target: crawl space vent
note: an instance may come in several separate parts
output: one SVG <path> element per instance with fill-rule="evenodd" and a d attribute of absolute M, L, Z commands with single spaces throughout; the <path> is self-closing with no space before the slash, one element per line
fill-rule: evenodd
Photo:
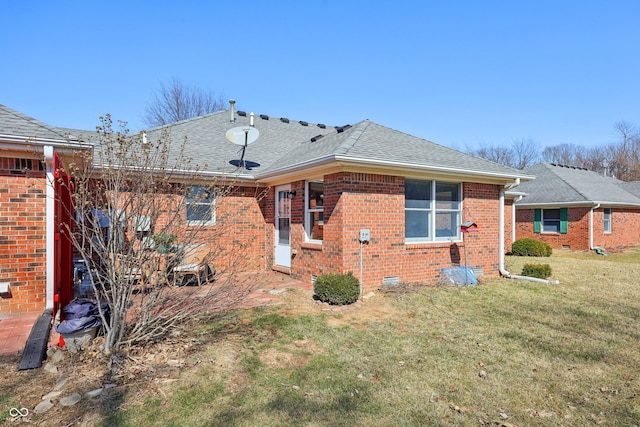
<path fill-rule="evenodd" d="M 388 277 L 383 277 L 383 286 L 398 286 L 399 282 L 399 277 L 397 276 L 386 276 Z"/>

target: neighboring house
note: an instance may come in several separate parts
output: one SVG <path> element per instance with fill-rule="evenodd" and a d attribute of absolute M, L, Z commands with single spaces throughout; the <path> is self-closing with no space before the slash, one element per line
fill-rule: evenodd
<path fill-rule="evenodd" d="M 526 194 L 515 203 L 516 209 L 517 238 L 531 237 L 546 242 L 554 248 L 563 248 L 575 250 L 588 250 L 598 247 L 608 251 L 618 251 L 626 248 L 640 245 L 640 183 L 627 183 L 582 168 L 543 162 L 523 170 L 524 173 L 537 176 L 535 180 L 523 183 L 517 190 Z"/>
<path fill-rule="evenodd" d="M 350 126 L 335 127 L 262 115 L 256 117 L 231 109 L 145 131 L 147 138 L 156 138 L 163 132 L 176 141 L 187 139 L 187 155 L 207 164 L 201 174 L 208 179 L 234 184 L 234 191 L 217 202 L 214 195 L 198 203 L 211 203 L 211 209 L 196 208 L 185 213 L 185 220 L 209 221 L 212 235 L 224 224 L 233 223 L 232 234 L 217 235 L 215 244 L 224 248 L 227 254 L 241 250 L 244 257 L 243 269 L 252 270 L 272 269 L 307 282 L 322 274 L 352 272 L 362 280 L 365 293 L 385 285 L 403 283 L 437 283 L 442 268 L 466 264 L 480 274 L 497 275 L 502 266 L 505 244 L 511 240 L 510 218 L 505 219 L 505 190 L 532 178 L 528 173 L 505 167 L 365 120 Z M 24 153 L 32 151 L 33 142 L 52 147 L 53 152 L 77 143 L 60 137 L 64 130 L 50 127 L 0 105 L 0 138 L 7 134 Z M 0 259 L 0 282 L 11 282 L 14 299 L 24 294 L 15 290 L 28 283 L 13 272 L 16 264 L 22 264 L 21 253 L 31 251 L 54 259 L 43 238 L 12 249 L 17 255 Z M 241 147 L 228 141 L 224 134 L 232 127 L 250 127 L 252 120 L 260 135 L 242 156 Z M 32 264 L 33 278 L 28 282 L 38 290 L 42 309 L 50 291 L 44 284 L 52 277 L 44 264 Z M 0 193 L 3 210 L 20 209 L 23 198 Z M 32 126 L 48 130 L 61 139 L 57 143 L 38 140 Z M 2 224 L 0 246 L 19 232 Z M 465 220 L 477 224 L 477 232 L 463 235 L 459 227 Z M 19 117 L 27 128 L 15 130 L 9 126 L 6 117 Z M 0 157 L 14 161 L 17 154 L 1 145 Z M 42 195 L 48 190 L 42 170 L 36 179 Z M 52 220 L 53 211 L 45 210 L 39 234 L 45 234 L 45 219 Z M 20 306 L 7 298 L 1 298 L 0 309 Z M 6 188 L 17 185 L 16 177 L 7 172 Z M 56 263 L 68 265 L 71 259 L 56 258 Z M 225 263 L 227 259 L 223 250 L 217 263 Z M 242 157 L 247 167 L 237 167 Z M 368 235 L 370 240 L 361 243 L 361 236 Z"/>

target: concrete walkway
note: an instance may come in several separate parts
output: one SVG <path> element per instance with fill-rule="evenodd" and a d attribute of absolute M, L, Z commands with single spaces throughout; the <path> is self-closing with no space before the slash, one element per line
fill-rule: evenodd
<path fill-rule="evenodd" d="M 295 280 L 286 275 L 270 271 L 265 272 L 245 273 L 235 274 L 233 280 L 237 283 L 251 283 L 251 289 L 237 308 L 246 308 L 279 304 L 281 300 L 277 295 L 287 288 L 294 288 L 312 290 L 314 285 Z M 36 313 L 14 316 L 7 316 L 0 319 L 0 356 L 21 354 L 24 348 L 32 328 L 36 320 L 42 313 Z M 49 345 L 57 345 L 59 337 L 56 331 L 52 328 Z M 223 281 L 222 277 L 219 282 Z"/>

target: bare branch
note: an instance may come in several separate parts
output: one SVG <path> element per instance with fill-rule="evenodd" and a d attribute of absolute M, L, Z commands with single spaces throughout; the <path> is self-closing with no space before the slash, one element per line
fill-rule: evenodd
<path fill-rule="evenodd" d="M 179 79 L 172 77 L 171 81 L 167 84 L 161 83 L 160 88 L 153 96 L 153 100 L 146 106 L 144 118 L 145 124 L 150 127 L 162 126 L 182 120 L 200 116 L 225 109 L 225 102 L 223 94 L 217 95 L 212 91 L 203 89 L 196 86 L 187 86 Z"/>

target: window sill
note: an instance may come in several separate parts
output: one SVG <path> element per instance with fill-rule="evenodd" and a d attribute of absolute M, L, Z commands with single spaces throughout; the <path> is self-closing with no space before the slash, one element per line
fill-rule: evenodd
<path fill-rule="evenodd" d="M 448 247 L 454 244 L 459 244 L 463 243 L 462 240 L 456 240 L 452 241 L 444 241 L 422 242 L 405 242 L 405 249 L 407 250 L 420 249 L 424 249 L 444 247 Z"/>
<path fill-rule="evenodd" d="M 320 250 L 320 252 L 323 248 L 323 244 L 322 243 L 308 242 L 304 242 L 301 244 L 301 248 L 303 249 L 316 250 Z"/>

